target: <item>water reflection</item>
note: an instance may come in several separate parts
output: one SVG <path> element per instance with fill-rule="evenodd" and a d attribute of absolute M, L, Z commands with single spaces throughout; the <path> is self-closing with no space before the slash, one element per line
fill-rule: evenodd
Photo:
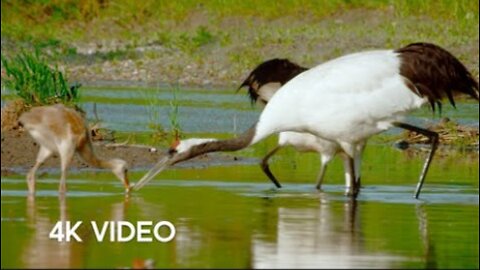
<path fill-rule="evenodd" d="M 22 258 L 25 268 L 51 268 L 55 269 L 64 268 L 81 268 L 85 267 L 85 260 L 88 254 L 89 247 L 92 242 L 96 242 L 93 232 L 90 228 L 89 220 L 78 220 L 70 214 L 70 209 L 67 203 L 66 196 L 58 196 L 58 205 L 52 204 L 52 200 L 57 198 L 40 199 L 30 195 L 26 198 L 26 219 L 27 227 L 33 231 L 33 235 L 29 238 L 28 242 L 25 246 Z M 63 240 L 59 241 L 50 238 L 49 236 L 58 221 L 64 224 L 69 220 L 72 225 L 77 221 L 83 221 L 82 225 L 75 231 L 83 242 L 77 242 L 73 238 L 68 242 Z M 96 220 L 106 220 L 118 221 L 125 220 L 130 201 L 127 195 L 124 200 L 113 204 L 111 206 L 105 217 L 100 218 Z M 66 232 L 66 227 L 62 226 L 61 231 L 55 231 L 64 235 Z M 91 221 L 96 219 L 94 211 L 91 211 L 92 217 Z M 56 207 L 58 211 L 51 211 Z M 134 261 L 137 265 L 140 261 Z M 52 216 L 52 212 L 57 213 Z"/>
<path fill-rule="evenodd" d="M 277 208 L 278 217 L 276 223 L 276 234 L 275 241 L 266 240 L 263 236 L 270 232 L 258 232 L 253 242 L 254 268 L 360 268 L 365 267 L 388 268 L 392 266 L 389 262 L 396 261 L 402 258 L 384 254 L 373 254 L 366 251 L 359 214 L 358 201 L 349 199 L 343 203 L 335 204 L 320 196 L 320 202 L 317 207 L 299 209 L 292 207 L 281 207 Z"/>
<path fill-rule="evenodd" d="M 82 265 L 82 255 L 85 251 L 84 246 L 73 242 L 59 242 L 49 238 L 49 234 L 57 221 L 66 222 L 69 218 L 65 196 L 61 196 L 58 200 L 58 215 L 53 219 L 43 211 L 45 207 L 42 202 L 37 202 L 35 196 L 27 196 L 26 212 L 27 225 L 32 229 L 34 234 L 29 240 L 25 247 L 22 260 L 25 268 L 80 268 Z"/>
<path fill-rule="evenodd" d="M 429 231 L 428 224 L 429 223 L 425 204 L 421 203 L 416 205 L 416 214 L 419 224 L 419 233 L 421 242 L 423 247 L 424 253 L 425 269 L 436 269 L 438 268 L 437 264 L 437 260 L 436 256 L 434 243 L 431 239 Z"/>

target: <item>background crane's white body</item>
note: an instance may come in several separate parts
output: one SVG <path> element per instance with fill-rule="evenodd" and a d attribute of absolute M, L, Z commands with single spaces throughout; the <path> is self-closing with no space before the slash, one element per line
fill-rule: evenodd
<path fill-rule="evenodd" d="M 317 179 L 316 189 L 320 189 L 322 184 L 327 165 L 338 153 L 343 160 L 345 168 L 347 165 L 347 160 L 348 156 L 344 153 L 342 148 L 338 143 L 328 140 L 326 140 L 312 134 L 303 132 L 293 132 L 289 131 L 279 133 L 278 145 L 282 147 L 285 146 L 291 146 L 299 152 L 315 152 L 319 154 L 321 166 Z M 354 167 L 356 184 L 360 184 L 361 160 L 361 155 L 367 142 L 365 140 L 357 145 L 357 150 L 354 157 Z M 346 191 L 350 190 L 350 176 L 347 170 L 345 170 Z"/>

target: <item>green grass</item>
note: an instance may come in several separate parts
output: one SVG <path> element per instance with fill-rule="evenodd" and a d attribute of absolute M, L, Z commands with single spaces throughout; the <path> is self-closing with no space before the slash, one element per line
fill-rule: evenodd
<path fill-rule="evenodd" d="M 128 59 L 134 59 L 137 68 L 144 68 L 152 72 L 159 72 L 166 77 L 155 79 L 171 83 L 186 77 L 198 77 L 202 80 L 216 81 L 222 72 L 221 81 L 233 84 L 252 67 L 269 58 L 278 57 L 287 57 L 305 66 L 312 66 L 341 55 L 365 49 L 398 48 L 412 42 L 426 41 L 439 44 L 449 50 L 463 62 L 478 77 L 478 2 L 469 0 L 452 1 L 448 0 L 328 0 L 318 1 L 296 0 L 265 1 L 243 0 L 180 1 L 128 0 L 108 1 L 88 0 L 80 1 L 68 0 L 16 1 L 6 0 L 1 2 L 2 11 L 2 38 L 6 41 L 2 47 L 2 54 L 14 52 L 21 47 L 37 46 L 52 56 L 52 61 L 72 65 L 82 65 L 75 75 L 80 74 L 82 80 L 94 80 L 93 75 L 112 71 L 101 66 L 103 62 L 119 63 Z M 85 58 L 86 44 L 93 52 Z M 192 74 L 189 65 L 203 74 Z M 121 65 L 113 65 L 114 71 L 121 70 Z M 162 63 L 154 66 L 148 65 L 149 61 Z M 144 46 L 147 50 L 136 50 Z"/>
<path fill-rule="evenodd" d="M 402 1 L 370 0 L 328 0 L 319 1 L 297 0 L 264 1 L 248 0 L 221 0 L 199 1 L 194 0 L 162 1 L 151 0 L 139 1 L 130 0 L 110 1 L 87 0 L 83 1 L 68 0 L 22 1 L 5 0 L 1 2 L 1 9 L 2 33 L 25 40 L 41 40 L 45 43 L 59 43 L 66 38 L 70 41 L 77 38 L 84 38 L 92 33 L 106 35 L 111 34 L 129 36 L 132 40 L 145 34 L 145 30 L 149 31 L 159 26 L 180 24 L 184 21 L 189 21 L 194 13 L 199 12 L 207 14 L 206 24 L 213 25 L 222 19 L 230 17 L 248 17 L 265 20 L 271 20 L 288 17 L 315 21 L 351 9 L 393 10 L 396 17 L 414 16 L 429 17 L 435 19 L 449 20 L 462 27 L 467 27 L 478 20 L 478 2 L 469 0 L 452 1 L 448 0 L 406 0 Z M 193 28 L 193 37 L 188 38 L 198 45 L 211 42 L 213 37 L 206 25 Z M 88 33 L 84 32 L 79 26 L 90 26 Z M 113 24 L 113 29 L 106 30 L 101 26 Z"/>
<path fill-rule="evenodd" d="M 70 87 L 63 73 L 57 67 L 51 68 L 45 60 L 39 55 L 38 51 L 32 54 L 23 52 L 9 59 L 2 56 L 1 60 L 6 76 L 2 81 L 6 87 L 14 91 L 17 96 L 24 100 L 27 105 L 35 106 L 36 105 L 45 105 L 57 103 L 76 104 L 79 99 L 78 86 Z"/>

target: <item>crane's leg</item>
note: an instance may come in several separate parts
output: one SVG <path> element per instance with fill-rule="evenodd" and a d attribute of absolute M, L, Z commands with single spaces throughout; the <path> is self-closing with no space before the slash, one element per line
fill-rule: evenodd
<path fill-rule="evenodd" d="M 439 136 L 436 132 L 410 125 L 405 123 L 396 122 L 392 124 L 397 127 L 405 129 L 419 133 L 429 138 L 431 142 L 431 148 L 429 154 L 426 159 L 417 185 L 414 197 L 418 199 L 419 195 L 425 179 L 427 173 L 432 159 L 437 148 L 439 141 Z"/>
<path fill-rule="evenodd" d="M 59 146 L 59 153 L 61 161 L 61 177 L 59 187 L 59 191 L 62 195 L 65 194 L 66 190 L 66 180 L 67 170 L 75 152 L 74 144 L 65 142 Z"/>
<path fill-rule="evenodd" d="M 346 181 L 346 195 L 350 197 L 356 198 L 358 194 L 359 189 L 355 182 L 355 177 L 354 160 L 353 158 L 347 155 L 346 154 L 346 158 L 344 158 L 345 175 Z"/>
<path fill-rule="evenodd" d="M 327 166 L 327 164 L 324 164 L 322 161 L 319 173 L 317 177 L 316 189 L 319 190 L 321 190 L 321 188 L 325 173 Z"/>
<path fill-rule="evenodd" d="M 328 163 L 330 162 L 333 157 L 329 155 L 324 154 L 322 155 L 321 156 L 321 165 L 319 173 L 317 177 L 316 189 L 319 190 L 321 190 L 321 186 L 323 182 L 324 177 L 327 167 Z"/>
<path fill-rule="evenodd" d="M 47 158 L 51 156 L 52 152 L 47 148 L 43 146 L 40 146 L 40 149 L 37 155 L 36 161 L 34 165 L 27 175 L 26 180 L 27 178 L 28 193 L 32 196 L 35 192 L 35 174 L 37 170 L 40 166 Z"/>
<path fill-rule="evenodd" d="M 362 156 L 366 145 L 366 141 L 360 143 L 356 146 L 356 150 L 354 160 L 354 166 L 356 178 L 355 182 L 359 190 L 360 187 L 361 189 L 361 170 Z"/>
<path fill-rule="evenodd" d="M 269 167 L 268 160 L 280 149 L 281 149 L 282 146 L 277 146 L 272 150 L 262 159 L 261 164 L 260 164 L 263 171 L 275 185 L 277 188 L 281 188 L 281 186 L 277 179 L 275 177 L 271 172 Z"/>

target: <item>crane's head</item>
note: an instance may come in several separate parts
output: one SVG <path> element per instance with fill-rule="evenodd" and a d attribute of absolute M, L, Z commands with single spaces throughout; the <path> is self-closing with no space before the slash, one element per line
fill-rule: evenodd
<path fill-rule="evenodd" d="M 192 138 L 183 140 L 175 139 L 168 150 L 165 156 L 158 161 L 151 170 L 140 179 L 133 187 L 134 190 L 138 190 L 142 187 L 154 177 L 169 166 L 173 165 L 179 162 L 195 157 L 204 152 L 205 148 L 209 146 L 211 142 L 217 141 L 216 139 L 208 138 Z"/>
<path fill-rule="evenodd" d="M 182 140 L 176 139 L 171 145 L 168 151 L 169 155 L 172 156 L 176 154 L 183 153 L 187 152 L 188 151 L 194 146 L 200 145 L 207 142 L 211 142 L 216 140 L 217 139 L 209 138 L 190 138 L 192 139 L 188 139 Z"/>
<path fill-rule="evenodd" d="M 282 59 L 275 58 L 266 61 L 258 65 L 248 76 L 239 87 L 237 91 L 244 87 L 248 87 L 248 93 L 252 103 L 259 101 L 259 103 L 265 105 L 280 87 L 293 78 L 307 69 L 296 64 L 286 59 Z"/>
<path fill-rule="evenodd" d="M 127 192 L 131 189 L 128 178 L 128 166 L 127 162 L 121 159 L 110 159 L 109 162 L 110 167 L 114 175 L 123 183 L 125 188 Z"/>

